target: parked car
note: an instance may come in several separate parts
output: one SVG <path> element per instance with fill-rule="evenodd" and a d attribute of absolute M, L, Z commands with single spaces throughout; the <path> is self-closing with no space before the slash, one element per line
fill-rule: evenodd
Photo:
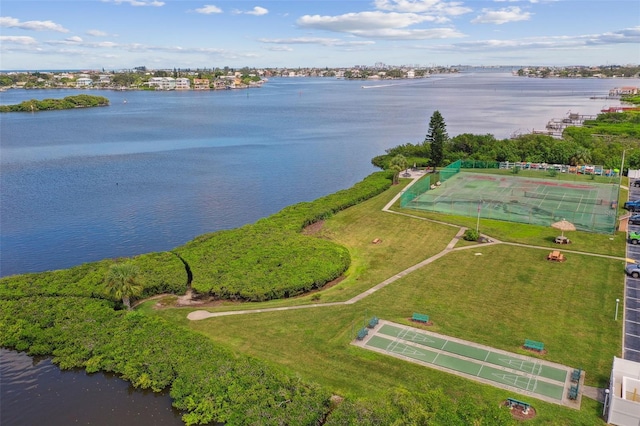
<path fill-rule="evenodd" d="M 640 211 L 640 200 L 637 200 L 633 201 L 629 201 L 624 204 L 623 208 L 633 212 L 638 211 Z"/>
<path fill-rule="evenodd" d="M 629 242 L 634 245 L 640 243 L 640 232 L 633 232 L 633 231 L 629 233 Z"/>
<path fill-rule="evenodd" d="M 640 214 L 635 214 L 631 216 L 630 216 L 628 220 L 628 223 L 632 225 L 640 225 Z"/>
<path fill-rule="evenodd" d="M 633 264 L 630 264 L 625 267 L 625 271 L 626 273 L 634 278 L 640 278 L 640 265 L 635 263 L 631 263 Z"/>

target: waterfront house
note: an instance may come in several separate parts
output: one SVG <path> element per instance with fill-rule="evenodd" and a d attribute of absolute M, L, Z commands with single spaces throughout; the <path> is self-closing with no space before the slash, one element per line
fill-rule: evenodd
<path fill-rule="evenodd" d="M 106 74 L 100 74 L 98 77 L 98 82 L 101 84 L 110 84 L 111 82 L 112 75 Z"/>
<path fill-rule="evenodd" d="M 152 77 L 147 84 L 151 87 L 155 87 L 155 90 L 174 90 L 176 87 L 176 80 L 171 77 Z"/>
<path fill-rule="evenodd" d="M 190 80 L 187 78 L 177 78 L 175 81 L 175 89 L 178 90 L 190 90 Z"/>
<path fill-rule="evenodd" d="M 639 89 L 636 87 L 630 86 L 627 86 L 623 87 L 618 87 L 614 88 L 609 91 L 609 96 L 635 95 L 639 94 Z"/>
<path fill-rule="evenodd" d="M 93 82 L 91 79 L 91 78 L 86 77 L 82 77 L 77 79 L 76 80 L 76 87 L 80 88 L 84 87 L 88 87 L 92 86 Z"/>
<path fill-rule="evenodd" d="M 210 88 L 210 80 L 208 79 L 203 79 L 195 78 L 193 82 L 194 83 L 193 88 L 195 90 L 209 90 Z"/>
<path fill-rule="evenodd" d="M 214 89 L 216 90 L 227 89 L 227 85 L 228 83 L 227 81 L 223 79 L 219 79 L 214 82 Z"/>

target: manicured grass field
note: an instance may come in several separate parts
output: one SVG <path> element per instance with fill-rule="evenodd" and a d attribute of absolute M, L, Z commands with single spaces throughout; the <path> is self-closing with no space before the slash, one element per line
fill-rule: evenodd
<path fill-rule="evenodd" d="M 568 252 L 564 264 L 546 261 L 547 250 L 502 244 L 470 246 L 466 249 L 455 251 L 393 283 L 355 304 L 223 317 L 191 322 L 185 318 L 191 308 L 152 310 L 153 301 L 141 309 L 202 333 L 220 344 L 278 365 L 304 378 L 321 384 L 337 394 L 374 398 L 390 387 L 400 386 L 417 391 L 441 386 L 453 398 L 470 398 L 499 403 L 508 397 L 516 396 L 509 392 L 358 348 L 349 344 L 357 331 L 372 315 L 406 325 L 413 312 L 427 313 L 434 324 L 429 330 L 512 352 L 532 355 L 520 348 L 525 339 L 543 341 L 548 352 L 543 359 L 585 369 L 587 385 L 604 387 L 608 378 L 613 356 L 620 355 L 621 323 L 614 320 L 615 299 L 623 296 L 623 261 Z M 322 230 L 311 237 L 328 238 L 349 248 L 353 264 L 342 282 L 317 294 L 283 301 L 219 307 L 210 311 L 344 301 L 409 267 L 443 250 L 458 230 L 454 227 L 381 211 L 382 207 L 401 189 L 402 184 L 366 202 L 339 213 L 325 222 Z M 602 425 L 599 415 L 602 407 L 596 402 L 583 397 L 581 411 L 576 411 L 532 399 L 539 416 L 528 424 Z M 569 236 L 575 243 L 569 248 L 587 252 L 593 245 L 598 253 L 617 254 L 625 252 L 623 236 L 596 236 L 575 232 Z M 547 239 L 558 231 L 543 233 L 538 228 L 519 225 L 512 239 L 539 246 L 552 245 Z M 480 231 L 491 235 L 490 229 L 483 224 Z M 379 244 L 371 244 L 376 237 L 383 241 Z"/>

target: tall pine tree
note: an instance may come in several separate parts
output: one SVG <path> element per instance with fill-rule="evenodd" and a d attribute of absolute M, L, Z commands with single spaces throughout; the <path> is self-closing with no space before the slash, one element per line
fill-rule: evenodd
<path fill-rule="evenodd" d="M 444 155 L 444 145 L 448 138 L 446 130 L 446 125 L 442 116 L 438 110 L 436 110 L 431 117 L 429 125 L 429 129 L 424 142 L 425 144 L 430 144 L 430 151 L 431 163 L 434 168 L 441 165 Z"/>

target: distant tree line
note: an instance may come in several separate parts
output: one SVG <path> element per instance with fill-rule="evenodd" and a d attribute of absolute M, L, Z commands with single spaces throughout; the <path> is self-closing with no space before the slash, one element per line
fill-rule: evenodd
<path fill-rule="evenodd" d="M 435 167 L 448 164 L 459 159 L 463 160 L 525 162 L 577 165 L 590 164 L 601 165 L 607 168 L 620 168 L 623 150 L 640 147 L 640 112 L 609 113 L 599 114 L 595 120 L 585 121 L 583 127 L 567 127 L 564 131 L 561 139 L 541 134 L 527 134 L 508 139 L 496 139 L 492 134 L 478 135 L 466 133 L 449 138 L 446 132 L 446 126 L 439 112 L 435 111 L 430 121 L 429 131 L 423 143 L 407 143 L 385 150 L 386 154 L 372 158 L 372 164 L 383 169 L 390 169 L 394 156 L 402 155 L 409 166 L 425 167 L 430 166 Z M 632 168 L 640 168 L 640 149 L 627 150 L 625 164 Z"/>

